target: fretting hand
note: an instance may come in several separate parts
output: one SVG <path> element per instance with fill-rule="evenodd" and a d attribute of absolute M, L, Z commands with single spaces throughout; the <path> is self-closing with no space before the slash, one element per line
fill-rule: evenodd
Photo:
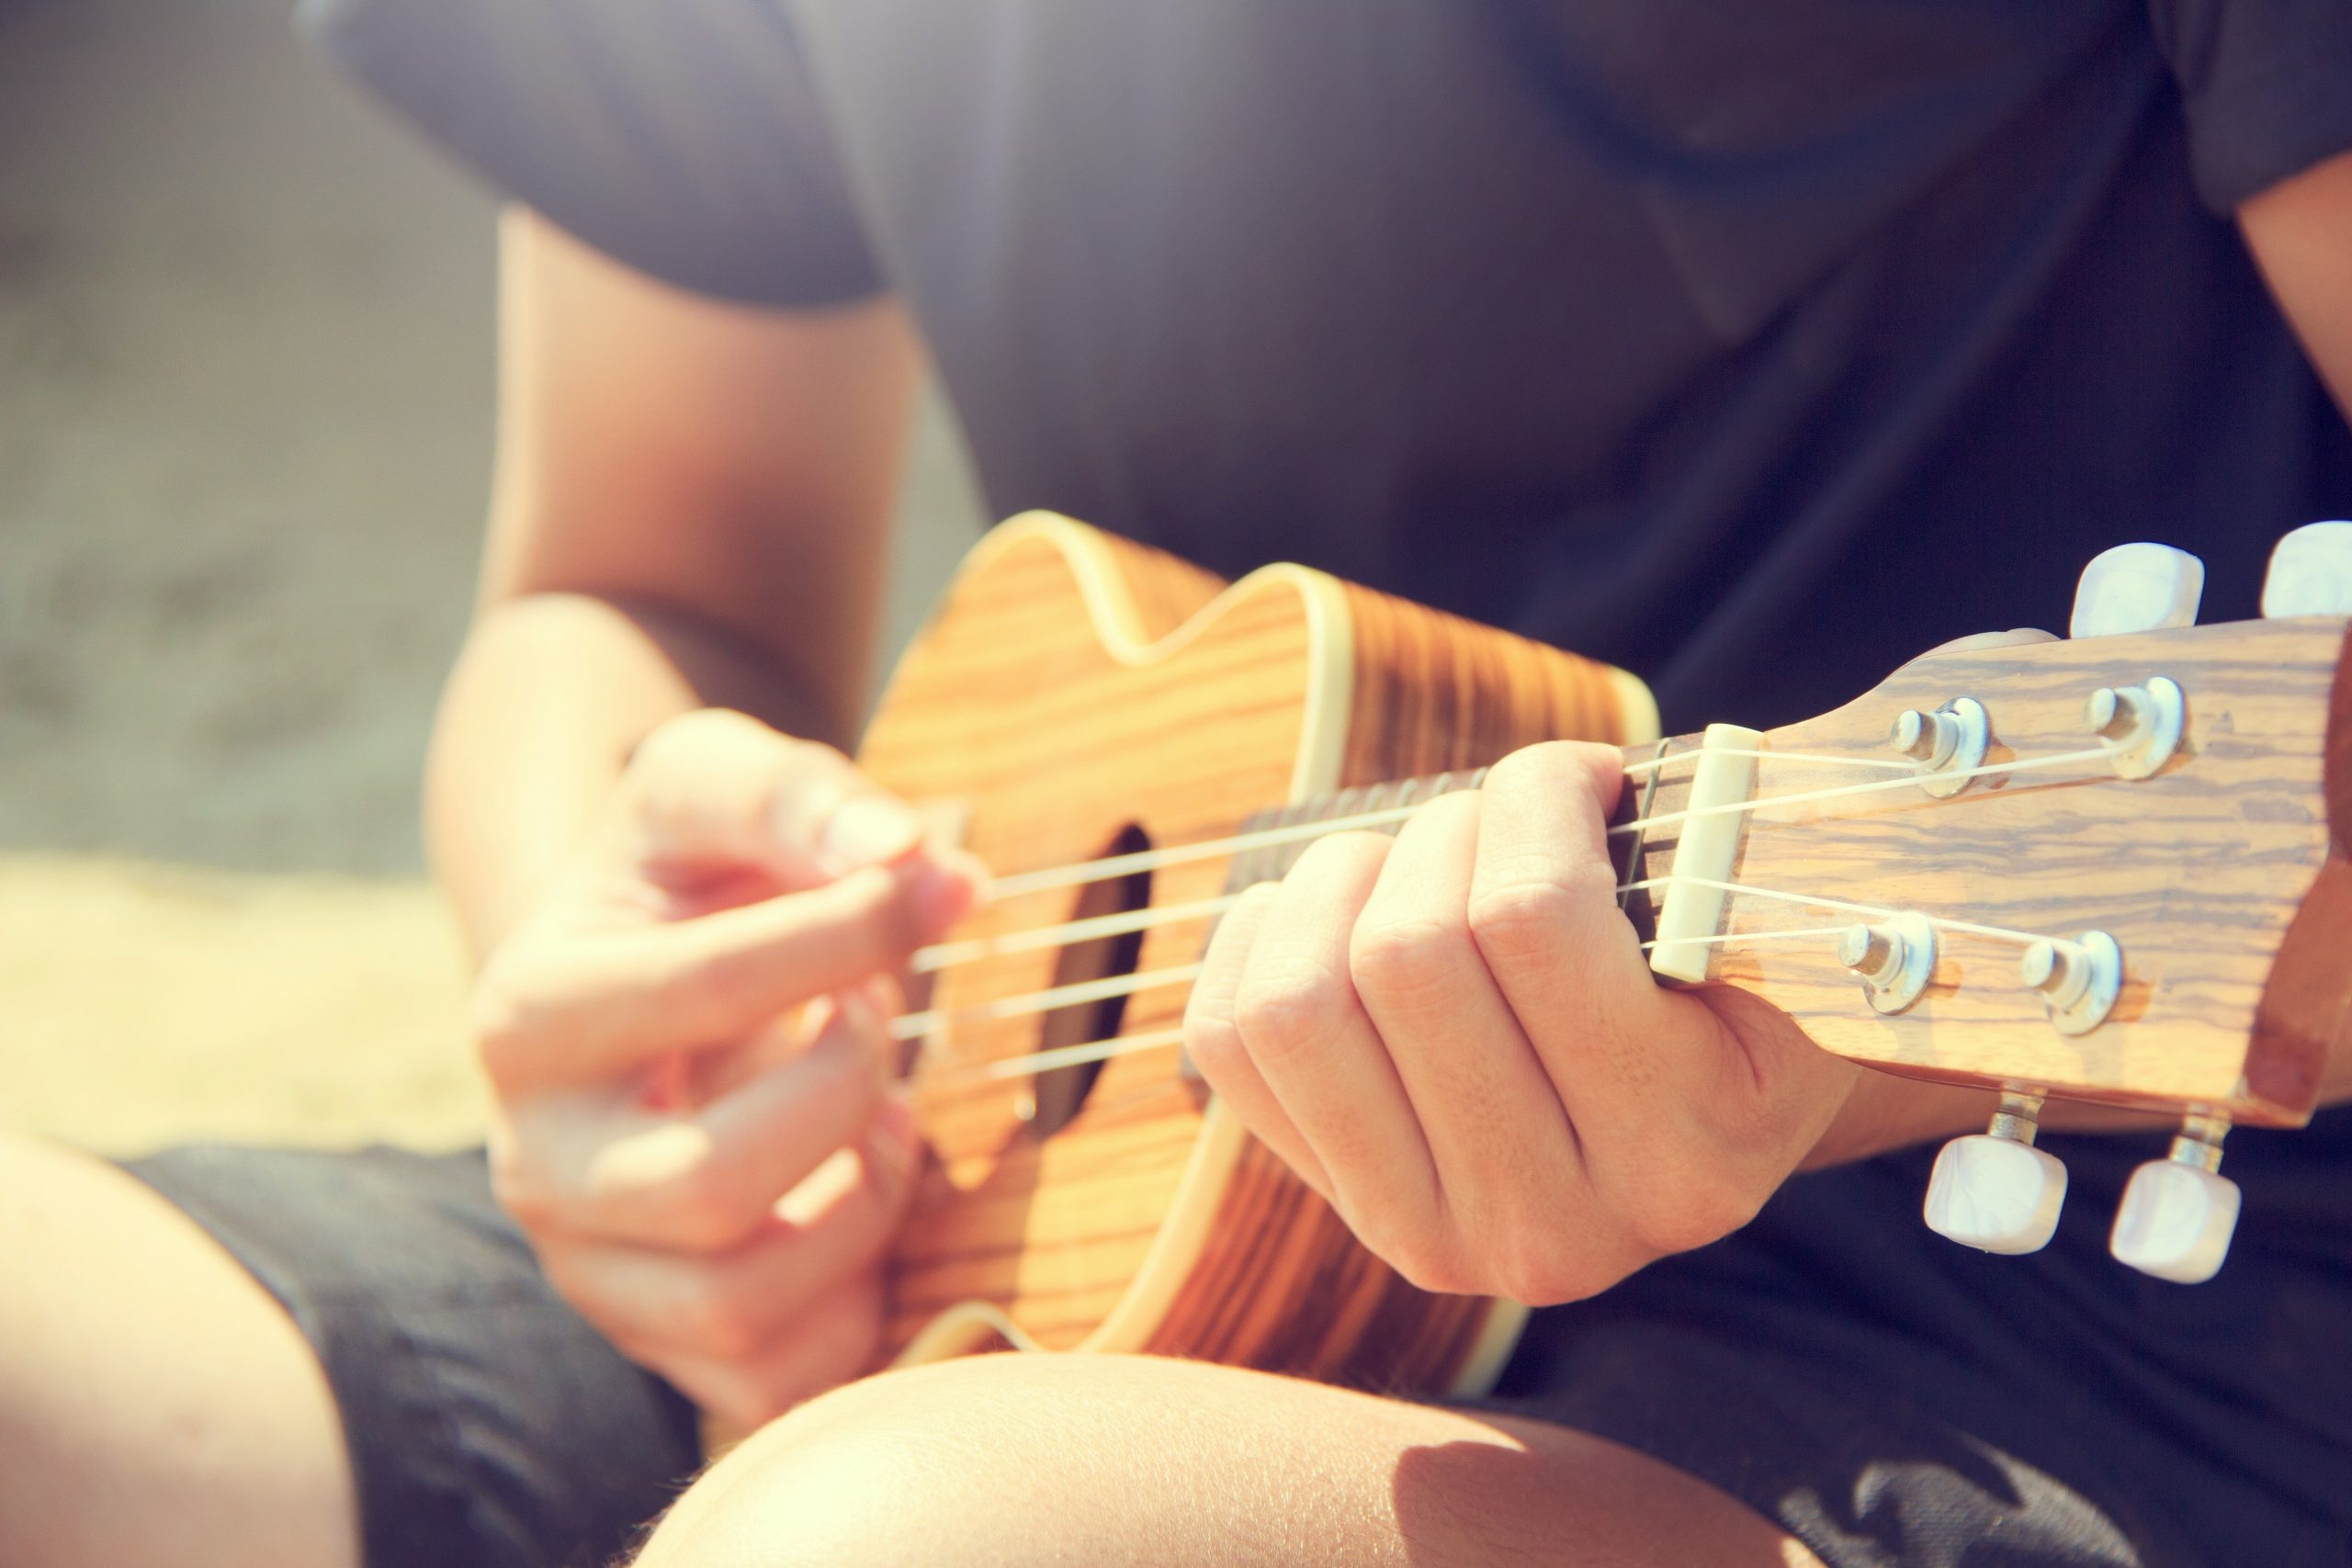
<path fill-rule="evenodd" d="M 981 874 L 968 856 L 925 847 L 914 815 L 862 779 L 837 751 L 786 738 L 741 715 L 707 710 L 673 719 L 642 743 L 619 785 L 612 816 L 586 855 L 490 957 L 476 994 L 481 1050 L 497 1095 L 492 1164 L 500 1200 L 525 1227 L 555 1288 L 616 1344 L 728 1425 L 747 1429 L 862 1368 L 878 1327 L 880 1254 L 911 1187 L 920 1150 L 907 1108 L 888 1095 L 889 974 L 968 908 Z"/>
<path fill-rule="evenodd" d="M 1854 1157 L 1939 1132 L 1958 1091 L 1868 1073 L 1819 1049 L 1777 1008 L 1728 986 L 1675 991 L 1657 985 L 1619 902 L 1605 827 L 1624 784 L 1620 752 L 1607 746 L 1553 741 L 1498 761 L 1478 790 L 1436 796 L 1393 839 L 1359 831 L 1316 840 L 1282 883 L 1251 887 L 1218 925 L 1185 1018 L 1193 1060 L 1249 1127 L 1333 1205 L 1364 1244 L 1420 1287 L 1544 1304 L 1590 1296 L 1659 1258 L 1715 1240 L 1744 1224 L 1801 1163 Z M 1960 637 L 1934 652 L 2047 641 L 2050 633 L 2023 629 Z"/>
<path fill-rule="evenodd" d="M 1253 887 L 1219 924 L 1186 1017 L 1187 1047 L 1210 1083 L 1251 1129 L 1331 1203 L 1367 1246 L 1422 1288 L 1545 1303 L 1589 1296 L 1661 1256 L 1705 1244 L 1745 1224 L 1823 1135 L 1845 1103 L 1860 1070 L 1817 1048 L 1780 1011 L 1726 987 L 1679 993 L 1657 986 L 1619 904 L 1605 827 L 1623 780 L 1614 749 L 1565 742 L 1532 746 L 1497 763 L 1479 790 L 1439 796 L 1414 814 L 1396 838 L 1345 832 L 1315 841 L 1282 883 Z"/>

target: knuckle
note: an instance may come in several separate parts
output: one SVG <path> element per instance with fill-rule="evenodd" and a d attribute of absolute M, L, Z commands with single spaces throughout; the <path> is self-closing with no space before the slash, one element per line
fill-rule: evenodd
<path fill-rule="evenodd" d="M 1525 746 L 1498 761 L 1489 770 L 1483 784 L 1509 791 L 1532 787 L 1552 795 L 1590 772 L 1595 750 L 1589 741 L 1546 740 Z"/>
<path fill-rule="evenodd" d="M 647 978 L 648 1002 L 655 1016 L 682 1021 L 709 1019 L 715 1027 L 723 1027 L 717 1021 L 741 1018 L 764 991 L 763 965 L 773 965 L 773 957 L 757 950 L 699 952 L 687 951 L 682 946 Z"/>
<path fill-rule="evenodd" d="M 507 983 L 507 965 L 494 954 L 488 962 L 469 998 L 469 1020 L 472 1035 L 479 1041 L 492 1046 L 510 1043 L 525 1023 L 524 1010 L 513 988 Z"/>
<path fill-rule="evenodd" d="M 912 879 L 879 866 L 858 868 L 819 888 L 783 895 L 793 905 L 797 936 L 831 955 L 818 963 L 836 963 L 870 975 L 883 975 L 928 936 Z M 721 983 L 752 998 L 777 991 L 776 955 L 761 948 L 748 948 L 729 963 L 721 960 Z"/>
<path fill-rule="evenodd" d="M 752 1020 L 781 1011 L 775 955 L 753 947 L 734 950 L 700 943 L 690 935 L 680 933 L 648 946 L 642 963 L 630 965 L 635 974 L 608 977 L 616 991 L 633 993 L 632 1014 L 662 1021 L 660 1028 L 670 1037 L 732 1038 L 743 1032 Z"/>
<path fill-rule="evenodd" d="M 1430 1246 L 1405 1246 L 1375 1250 L 1412 1286 L 1431 1294 L 1464 1295 L 1481 1293 L 1480 1281 L 1453 1248 Z"/>
<path fill-rule="evenodd" d="M 892 959 L 918 946 L 929 935 L 912 879 L 892 875 L 877 868 L 869 874 L 854 877 L 837 885 L 848 901 L 842 919 L 851 938 L 876 969 L 886 968 Z"/>
<path fill-rule="evenodd" d="M 1478 963 L 1479 953 L 1466 921 L 1423 919 L 1390 920 L 1358 927 L 1350 945 L 1350 972 L 1355 987 L 1361 991 L 1405 1005 L 1444 1000 L 1458 989 L 1467 970 Z"/>
<path fill-rule="evenodd" d="M 490 1151 L 489 1174 L 493 1200 L 526 1232 L 544 1228 L 554 1221 L 560 1205 L 540 1167 L 507 1141 L 493 1141 Z"/>
<path fill-rule="evenodd" d="M 763 1210 L 760 1205 L 747 1204 L 728 1180 L 719 1162 L 705 1158 L 689 1166 L 668 1179 L 656 1196 L 653 1203 L 665 1231 L 681 1248 L 700 1252 L 716 1252 L 737 1244 L 755 1226 Z"/>
<path fill-rule="evenodd" d="M 592 1274 L 577 1267 L 570 1248 L 560 1246 L 540 1247 L 537 1254 L 543 1278 L 556 1294 L 608 1338 L 623 1344 L 632 1330 L 624 1314 L 617 1314 Z"/>
<path fill-rule="evenodd" d="M 478 1057 L 495 1081 L 505 1082 L 530 1059 L 541 1031 L 540 1009 L 534 1003 L 513 958 L 495 953 L 488 961 L 469 999 L 469 1026 Z"/>
<path fill-rule="evenodd" d="M 887 1169 L 876 1171 L 869 1165 L 854 1189 L 811 1229 L 821 1229 L 831 1260 L 824 1265 L 825 1271 L 836 1273 L 876 1263 L 891 1243 L 902 1200 L 911 1195 L 912 1179 Z"/>
<path fill-rule="evenodd" d="M 716 742 L 722 742 L 757 722 L 733 710 L 707 707 L 689 710 L 665 719 L 648 731 L 632 751 L 628 772 L 639 776 L 667 773 L 674 768 L 690 765 Z"/>
<path fill-rule="evenodd" d="M 795 1064 L 800 1076 L 795 1094 L 803 1104 L 834 1106 L 846 1121 L 863 1117 L 883 1100 L 890 1077 L 885 1064 L 886 1038 L 848 1008 Z"/>
<path fill-rule="evenodd" d="M 1359 829 L 1327 833 L 1309 841 L 1292 867 L 1291 875 L 1309 878 L 1369 862 L 1375 863 L 1385 861 L 1392 847 L 1392 840 L 1384 834 Z"/>
<path fill-rule="evenodd" d="M 1366 1205 L 1343 1190 L 1335 1201 L 1335 1208 L 1360 1242 L 1409 1284 L 1427 1292 L 1443 1294 L 1475 1293 L 1478 1286 L 1449 1232 L 1439 1226 L 1410 1224 L 1393 1205 Z"/>
<path fill-rule="evenodd" d="M 1491 962 L 1511 964 L 1558 955 L 1560 932 L 1569 924 L 1577 894 L 1569 885 L 1554 879 L 1531 879 L 1508 882 L 1476 891 L 1467 904 L 1466 918 L 1471 936 L 1479 952 Z"/>
<path fill-rule="evenodd" d="M 1334 973 L 1302 973 L 1246 979 L 1235 1002 L 1235 1022 L 1245 1048 L 1254 1056 L 1287 1057 L 1306 1052 L 1341 1019 L 1353 999 L 1346 982 Z"/>
<path fill-rule="evenodd" d="M 1240 893 L 1235 905 L 1216 925 L 1216 931 L 1220 934 L 1234 931 L 1253 931 L 1269 908 L 1279 898 L 1280 884 L 1273 881 L 1260 881 L 1252 883 Z"/>
<path fill-rule="evenodd" d="M 1237 1025 L 1230 1019 L 1210 1013 L 1197 999 L 1188 1005 L 1183 1023 L 1184 1048 L 1195 1066 L 1212 1076 L 1237 1063 L 1246 1055 Z"/>
<path fill-rule="evenodd" d="M 649 735 L 649 744 L 668 748 L 695 749 L 713 742 L 730 742 L 748 737 L 759 737 L 773 733 L 768 727 L 743 712 L 721 706 L 706 706 L 687 710 L 662 722 Z"/>
<path fill-rule="evenodd" d="M 1482 782 L 1481 788 L 1508 792 L 1530 784 L 1547 783 L 1555 776 L 1567 751 L 1566 742 L 1546 741 L 1526 746 L 1509 753 L 1491 765 Z"/>
<path fill-rule="evenodd" d="M 723 1271 L 705 1269 L 688 1272 L 673 1309 L 676 1316 L 673 1325 L 679 1338 L 696 1351 L 724 1360 L 740 1360 L 756 1354 L 766 1343 L 768 1327 L 757 1293 L 744 1289 Z"/>
<path fill-rule="evenodd" d="M 478 1056 L 494 1080 L 506 1081 L 526 1054 L 530 1032 L 522 1010 L 504 994 L 478 994 L 471 1008 L 470 1030 Z"/>
<path fill-rule="evenodd" d="M 1624 1217 L 1633 1238 L 1646 1255 L 1663 1257 L 1688 1251 L 1709 1244 L 1744 1226 L 1761 1204 L 1711 1167 L 1703 1172 L 1656 1170 L 1643 1185 Z"/>
<path fill-rule="evenodd" d="M 828 786 L 836 792 L 844 787 L 855 766 L 844 753 L 831 746 L 761 728 L 772 751 L 768 772 L 761 787 L 759 805 L 773 821 L 797 818 L 810 790 Z"/>
<path fill-rule="evenodd" d="M 1488 1264 L 1487 1292 L 1531 1306 L 1550 1305 L 1582 1299 L 1602 1290 L 1608 1281 L 1596 1277 L 1594 1270 L 1562 1245 L 1523 1241 L 1497 1252 Z"/>

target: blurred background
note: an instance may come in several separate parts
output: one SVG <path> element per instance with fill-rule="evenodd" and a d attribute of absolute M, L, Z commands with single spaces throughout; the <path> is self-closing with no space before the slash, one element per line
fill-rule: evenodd
<path fill-rule="evenodd" d="M 445 1145 L 478 1137 L 481 1111 L 462 1035 L 464 978 L 454 938 L 422 870 L 416 784 L 435 696 L 464 629 L 490 471 L 493 198 L 301 51 L 287 0 L 0 0 L 0 1125 L 122 1153 L 193 1136 L 339 1145 L 380 1138 Z M 905 484 L 888 645 L 902 640 L 980 524 L 950 423 L 931 401 Z"/>

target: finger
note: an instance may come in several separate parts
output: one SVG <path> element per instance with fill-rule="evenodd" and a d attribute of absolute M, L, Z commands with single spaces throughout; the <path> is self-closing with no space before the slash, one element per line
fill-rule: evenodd
<path fill-rule="evenodd" d="M 1487 775 L 1471 906 L 1472 931 L 1515 1015 L 1521 1021 L 1577 1133 L 1589 1189 L 1625 1251 L 1623 1266 L 1713 1239 L 1742 1224 L 1818 1134 L 1821 1108 L 1838 1100 L 1823 1078 L 1828 1057 L 1796 1030 L 1735 1029 L 1695 995 L 1657 987 L 1616 899 L 1604 824 L 1622 785 L 1618 754 L 1608 749 L 1555 742 L 1512 754 Z"/>
<path fill-rule="evenodd" d="M 899 1129 L 876 1124 L 855 1148 L 840 1149 L 781 1201 L 779 1216 L 743 1243 L 720 1254 L 701 1255 L 600 1241 L 560 1241 L 543 1251 L 550 1278 L 561 1293 L 608 1333 L 643 1346 L 729 1362 L 751 1361 L 797 1327 L 821 1297 L 877 1263 L 913 1186 L 914 1155 Z"/>
<path fill-rule="evenodd" d="M 866 1371 L 879 1336 L 884 1295 L 877 1271 L 870 1270 L 841 1282 L 810 1307 L 787 1333 L 754 1357 L 741 1360 L 707 1356 L 610 1336 L 628 1357 L 660 1374 L 709 1416 L 736 1434 L 746 1435 L 810 1398 Z"/>
<path fill-rule="evenodd" d="M 1467 918 L 1482 814 L 1482 797 L 1475 790 L 1437 797 L 1405 823 L 1356 925 L 1349 951 L 1354 985 L 1396 1066 L 1431 1152 L 1440 1187 L 1455 1222 L 1486 1235 L 1541 1235 L 1548 1226 L 1534 1202 L 1555 1203 L 1565 1185 L 1578 1179 L 1579 1158 L 1566 1112 L 1477 948 Z"/>
<path fill-rule="evenodd" d="M 831 884 L 681 921 L 592 932 L 512 947 L 492 959 L 479 990 L 478 1044 L 492 1077 L 506 1089 L 599 1082 L 662 1056 L 752 1032 L 815 996 L 849 988 L 902 964 L 915 947 L 942 934 L 969 904 L 970 884 L 919 864 L 859 870 Z"/>
<path fill-rule="evenodd" d="M 813 1008 L 802 1026 L 816 1031 L 808 1044 L 686 1115 L 656 1116 L 610 1100 L 602 1115 L 583 1111 L 572 1099 L 557 1100 L 548 1111 L 524 1100 L 513 1117 L 521 1159 L 533 1165 L 547 1200 L 535 1212 L 545 1224 L 574 1234 L 665 1248 L 715 1251 L 732 1247 L 767 1224 L 776 1201 L 865 1127 L 883 1097 L 884 1081 L 874 1037 L 880 1024 L 861 1004 Z"/>
<path fill-rule="evenodd" d="M 780 1061 L 787 1060 L 806 1047 L 805 1031 L 772 1027 L 746 1038 L 739 1044 L 675 1058 L 686 1064 L 688 1093 L 675 1103 L 688 1106 L 705 1103 L 734 1090 Z M 885 1081 L 904 1077 L 905 1044 L 891 1036 L 888 1024 L 905 1010 L 903 994 L 891 976 L 874 976 L 842 993 L 858 998 L 884 1025 L 872 1041 Z"/>
<path fill-rule="evenodd" d="M 1235 1001 L 1235 1017 L 1244 1047 L 1264 1082 L 1325 1171 L 1335 1206 L 1377 1252 L 1391 1230 L 1425 1231 L 1436 1203 L 1436 1183 L 1426 1143 L 1393 1063 L 1354 991 L 1348 969 L 1348 940 L 1388 852 L 1388 840 L 1370 833 L 1340 833 L 1316 840 L 1288 873 L 1269 907 L 1247 960 Z"/>
<path fill-rule="evenodd" d="M 1252 1062 L 1234 1021 L 1236 999 L 1251 947 L 1276 895 L 1277 884 L 1262 883 L 1249 886 L 1218 922 L 1189 999 L 1184 1021 L 1186 1053 L 1209 1084 L 1250 1131 L 1320 1194 L 1329 1198 L 1329 1178 Z"/>
<path fill-rule="evenodd" d="M 1466 908 L 1473 940 L 1580 1130 L 1597 1072 L 1611 1079 L 1645 1077 L 1649 1064 L 1611 1048 L 1622 1034 L 1643 1038 L 1668 1021 L 1678 998 L 1658 989 L 1641 953 L 1637 935 L 1617 902 L 1615 867 L 1608 847 L 1606 822 L 1623 785 L 1622 759 L 1613 749 L 1564 742 L 1528 747 L 1496 764 L 1483 783 L 1478 840 Z"/>
<path fill-rule="evenodd" d="M 861 775 L 850 760 L 828 746 L 787 737 L 743 714 L 709 708 L 680 716 L 649 734 L 633 757 L 625 785 L 628 826 L 639 856 L 654 862 L 748 863 L 762 866 L 788 888 L 808 886 L 859 867 L 894 863 L 913 853 L 924 840 L 924 824 L 915 812 Z"/>

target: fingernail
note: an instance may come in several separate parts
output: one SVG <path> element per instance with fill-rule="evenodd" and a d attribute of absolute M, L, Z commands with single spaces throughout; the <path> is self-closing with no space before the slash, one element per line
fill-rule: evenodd
<path fill-rule="evenodd" d="M 909 852 L 922 840 L 922 823 L 909 808 L 886 797 L 859 795 L 844 801 L 833 811 L 823 833 L 821 852 L 839 870 L 889 863 Z"/>

